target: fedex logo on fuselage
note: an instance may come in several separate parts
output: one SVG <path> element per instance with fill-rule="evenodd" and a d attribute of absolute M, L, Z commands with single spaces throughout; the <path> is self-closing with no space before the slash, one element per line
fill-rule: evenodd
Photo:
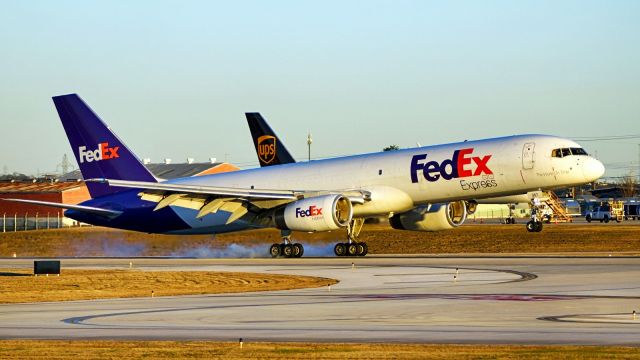
<path fill-rule="evenodd" d="M 470 156 L 473 152 L 474 148 L 467 148 L 465 149 L 455 150 L 451 159 L 447 159 L 439 163 L 435 161 L 421 162 L 427 158 L 427 154 L 414 155 L 411 161 L 411 165 L 410 170 L 412 183 L 418 183 L 418 172 L 421 171 L 425 179 L 430 182 L 434 182 L 441 178 L 447 180 L 476 176 L 483 174 L 493 174 L 487 164 L 492 155 L 487 155 L 480 157 Z M 472 163 L 475 164 L 475 169 L 472 170 Z"/>
<path fill-rule="evenodd" d="M 314 205 L 313 205 L 308 208 L 308 209 L 304 210 L 300 208 L 296 208 L 296 218 L 301 217 L 309 217 L 322 215 L 322 212 L 323 208 L 320 208 Z"/>
<path fill-rule="evenodd" d="M 78 148 L 79 152 L 79 163 L 89 162 L 119 158 L 118 149 L 119 151 L 119 146 L 109 147 L 108 142 L 98 143 L 98 148 L 94 150 L 87 150 L 86 146 L 81 146 Z"/>

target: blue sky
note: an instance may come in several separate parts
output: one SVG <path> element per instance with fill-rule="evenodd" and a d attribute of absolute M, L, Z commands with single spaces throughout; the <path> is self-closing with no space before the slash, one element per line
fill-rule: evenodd
<path fill-rule="evenodd" d="M 313 133 L 312 157 L 320 157 L 376 151 L 391 143 L 405 147 L 521 133 L 543 133 L 579 138 L 640 133 L 640 1 L 336 1 L 1 1 L 0 6 L 0 172 L 5 165 L 10 172 L 51 172 L 70 149 L 50 96 L 78 92 L 139 156 L 158 161 L 168 157 L 179 163 L 192 156 L 201 162 L 213 157 L 249 167 L 257 163 L 244 117 L 245 111 L 261 111 L 298 159 L 306 158 L 306 132 Z M 585 147 L 609 165 L 608 176 L 622 175 L 638 163 L 640 137 L 625 140 L 583 142 Z"/>

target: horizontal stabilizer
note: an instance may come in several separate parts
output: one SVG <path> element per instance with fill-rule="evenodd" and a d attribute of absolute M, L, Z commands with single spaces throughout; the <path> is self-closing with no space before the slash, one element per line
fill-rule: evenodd
<path fill-rule="evenodd" d="M 20 199 L 0 199 L 0 200 L 33 204 L 36 205 L 75 210 L 77 211 L 89 213 L 102 216 L 109 218 L 114 218 L 123 213 L 120 211 L 105 209 L 87 206 L 67 204 L 52 202 L 41 201 Z"/>

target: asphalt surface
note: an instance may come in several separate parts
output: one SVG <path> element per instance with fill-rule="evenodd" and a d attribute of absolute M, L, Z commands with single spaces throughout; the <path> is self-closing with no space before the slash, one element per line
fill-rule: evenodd
<path fill-rule="evenodd" d="M 633 321 L 632 310 L 640 311 L 640 258 L 630 257 L 511 257 L 369 257 L 365 258 L 241 259 L 64 259 L 62 268 L 128 268 L 130 260 L 139 269 L 165 271 L 204 270 L 262 272 L 318 276 L 339 279 L 340 283 L 331 287 L 274 292 L 19 304 L 0 305 L 0 338 L 77 339 L 196 339 L 262 341 L 472 343 L 640 345 L 640 317 Z M 0 267 L 32 267 L 32 259 L 0 259 Z"/>

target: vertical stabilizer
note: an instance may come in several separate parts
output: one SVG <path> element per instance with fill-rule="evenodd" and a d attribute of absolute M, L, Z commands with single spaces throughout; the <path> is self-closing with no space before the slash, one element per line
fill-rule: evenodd
<path fill-rule="evenodd" d="M 256 151 L 261 167 L 291 163 L 295 163 L 295 160 L 288 151 L 281 140 L 277 136 L 260 113 L 245 113 L 252 136 Z"/>
<path fill-rule="evenodd" d="M 76 93 L 53 97 L 53 100 L 81 172 L 85 179 L 100 178 L 136 181 L 157 182 L 155 178 L 129 149 L 84 102 Z M 87 183 L 88 189 L 93 198 L 118 192 L 128 189 L 111 187 L 106 184 L 98 183 Z"/>

